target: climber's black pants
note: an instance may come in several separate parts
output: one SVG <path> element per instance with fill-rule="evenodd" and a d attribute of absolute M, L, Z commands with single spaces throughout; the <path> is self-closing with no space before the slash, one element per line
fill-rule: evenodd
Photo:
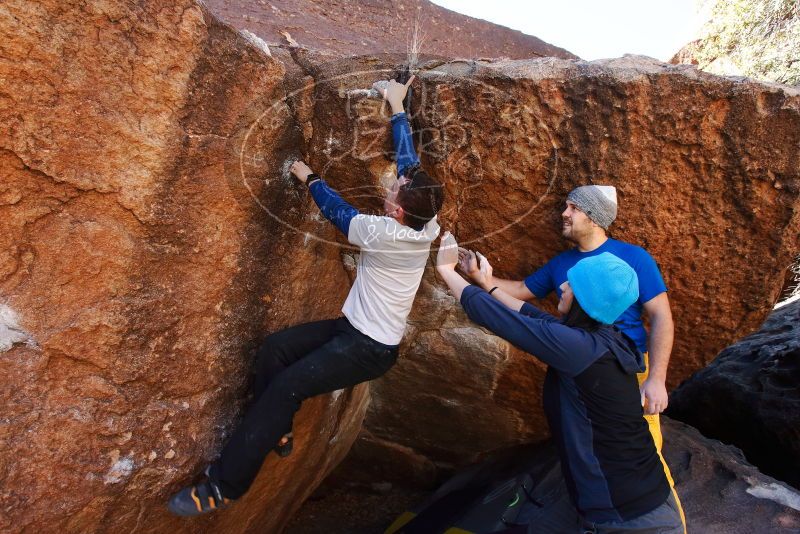
<path fill-rule="evenodd" d="M 291 428 L 293 417 L 304 399 L 356 385 L 383 375 L 395 364 L 398 351 L 397 346 L 384 345 L 359 332 L 344 318 L 303 324 L 275 333 L 266 338 L 259 350 L 255 370 L 254 401 L 217 461 L 211 466 L 210 477 L 221 489 L 225 497 L 236 499 L 246 492 L 255 478 L 266 456 Z"/>

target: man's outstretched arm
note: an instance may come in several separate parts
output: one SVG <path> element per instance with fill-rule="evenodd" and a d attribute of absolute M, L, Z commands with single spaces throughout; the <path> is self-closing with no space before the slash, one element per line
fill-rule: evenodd
<path fill-rule="evenodd" d="M 302 161 L 298 160 L 291 165 L 290 170 L 301 182 L 307 184 L 314 200 L 325 217 L 333 223 L 344 235 L 348 237 L 351 220 L 359 214 L 358 210 L 341 198 L 337 192 L 331 188 Z"/>
<path fill-rule="evenodd" d="M 662 412 L 668 407 L 668 396 L 665 384 L 668 366 L 674 338 L 674 325 L 667 293 L 663 292 L 643 304 L 650 321 L 650 333 L 648 341 L 648 349 L 649 371 L 648 378 L 642 383 L 641 390 L 645 403 L 645 414 L 657 414 Z"/>
<path fill-rule="evenodd" d="M 490 275 L 490 279 L 487 283 L 487 290 L 495 287 L 517 300 L 526 301 L 531 299 L 535 296 L 523 281 L 506 280 Z M 458 251 L 459 255 L 459 266 L 464 274 L 474 281 L 480 278 L 480 270 L 476 253 L 468 249 L 459 247 Z"/>
<path fill-rule="evenodd" d="M 391 107 L 392 113 L 391 121 L 394 146 L 395 151 L 398 177 L 405 176 L 409 169 L 421 163 L 414 147 L 411 129 L 403 105 L 403 101 L 411 84 L 416 76 L 411 76 L 407 83 L 402 84 L 390 79 L 382 94 Z"/>
<path fill-rule="evenodd" d="M 531 292 L 523 281 L 508 280 L 496 277 L 493 277 L 493 286 L 495 286 L 509 295 L 519 300 L 526 301 L 531 300 L 535 295 Z"/>

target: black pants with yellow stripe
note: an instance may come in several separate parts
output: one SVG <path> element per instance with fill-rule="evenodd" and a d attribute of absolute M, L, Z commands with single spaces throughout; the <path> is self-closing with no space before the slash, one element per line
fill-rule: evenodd
<path fill-rule="evenodd" d="M 672 496 L 682 520 L 684 533 L 686 533 L 686 524 L 685 515 L 680 500 L 674 487 L 674 482 L 669 468 L 662 454 L 663 436 L 661 432 L 660 421 L 660 416 L 656 414 L 654 415 L 645 415 L 644 417 L 648 424 L 648 428 L 652 436 L 667 479 L 670 485 Z M 645 366 L 646 368 L 645 372 L 637 374 L 637 379 L 640 386 L 647 378 L 649 374 L 649 362 L 648 353 L 644 353 Z"/>
<path fill-rule="evenodd" d="M 380 343 L 356 330 L 344 317 L 298 325 L 270 335 L 259 350 L 255 371 L 254 402 L 209 472 L 210 479 L 221 489 L 224 496 L 231 499 L 239 498 L 249 489 L 267 455 L 291 428 L 293 418 L 304 399 L 354 386 L 381 376 L 394 366 L 399 348 Z"/>

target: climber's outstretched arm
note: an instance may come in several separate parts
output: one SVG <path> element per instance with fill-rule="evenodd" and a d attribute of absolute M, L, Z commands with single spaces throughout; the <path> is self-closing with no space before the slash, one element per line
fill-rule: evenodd
<path fill-rule="evenodd" d="M 298 160 L 291 165 L 290 170 L 299 180 L 308 186 L 314 200 L 325 217 L 333 223 L 345 236 L 349 236 L 350 221 L 359 214 L 358 210 L 341 198 L 338 193 L 331 188 L 302 161 Z"/>
<path fill-rule="evenodd" d="M 391 120 L 394 145 L 396 155 L 397 171 L 398 177 L 406 176 L 409 169 L 420 164 L 419 158 L 414 148 L 411 130 L 404 108 L 403 103 L 409 87 L 416 77 L 412 75 L 406 84 L 399 83 L 395 80 L 390 80 L 383 90 L 383 97 L 389 104 L 392 110 L 392 116 Z"/>

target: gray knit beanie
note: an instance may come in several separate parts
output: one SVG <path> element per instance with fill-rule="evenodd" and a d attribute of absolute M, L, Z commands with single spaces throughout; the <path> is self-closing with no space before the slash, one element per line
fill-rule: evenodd
<path fill-rule="evenodd" d="M 578 187 L 569 193 L 567 200 L 572 202 L 594 222 L 604 229 L 607 230 L 617 216 L 617 199 L 615 187 L 609 186 L 587 185 Z"/>

